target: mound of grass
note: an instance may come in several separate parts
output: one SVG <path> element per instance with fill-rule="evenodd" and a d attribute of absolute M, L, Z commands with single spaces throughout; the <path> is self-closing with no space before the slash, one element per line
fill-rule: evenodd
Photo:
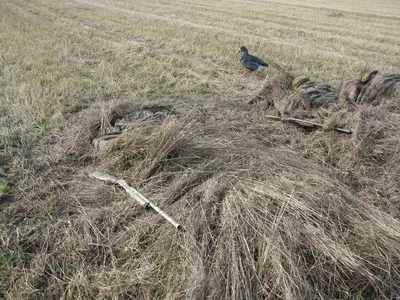
<path fill-rule="evenodd" d="M 180 1 L 172 3 L 159 1 L 82 1 L 12 0 L 0 4 L 0 159 L 6 180 L 0 181 L 0 189 L 6 197 L 0 198 L 0 298 L 11 299 L 297 299 L 396 299 L 400 294 L 400 206 L 399 97 L 369 105 L 358 105 L 355 109 L 315 115 L 326 127 L 337 126 L 352 129 L 352 136 L 321 130 L 308 132 L 293 126 L 267 120 L 264 114 L 274 114 L 276 104 L 290 92 L 293 76 L 304 75 L 336 85 L 343 79 L 358 74 L 369 65 L 389 73 L 398 69 L 399 20 L 388 13 L 400 10 L 393 2 L 371 4 L 371 11 L 356 13 L 358 1 L 353 1 L 344 13 L 320 7 L 314 0 L 300 6 L 291 0 L 258 2 L 256 10 L 246 2 L 210 1 Z M 166 122 L 149 122 L 126 129 L 100 151 L 91 146 L 92 139 L 111 131 L 117 119 L 133 108 L 166 107 L 174 116 Z M 86 174 L 95 170 L 125 179 L 184 226 L 185 231 L 178 231 L 152 210 L 145 210 L 118 188 L 89 178 Z M 239 42 L 271 64 L 271 71 L 241 77 L 238 50 Z M 323 5 L 337 9 L 344 2 L 332 1 Z"/>

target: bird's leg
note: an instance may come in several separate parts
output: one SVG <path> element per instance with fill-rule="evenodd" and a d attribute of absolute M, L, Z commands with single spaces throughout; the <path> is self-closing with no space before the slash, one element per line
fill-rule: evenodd
<path fill-rule="evenodd" d="M 248 69 L 244 69 L 244 71 L 242 75 L 242 76 L 246 76 L 247 70 Z"/>

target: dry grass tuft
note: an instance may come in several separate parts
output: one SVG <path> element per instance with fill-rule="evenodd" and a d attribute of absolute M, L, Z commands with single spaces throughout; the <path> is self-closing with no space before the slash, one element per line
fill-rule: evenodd
<path fill-rule="evenodd" d="M 262 101 L 266 107 L 272 107 L 277 100 L 285 98 L 288 94 L 292 87 L 292 82 L 295 76 L 287 72 L 283 72 L 278 70 L 270 69 L 268 72 L 263 82 L 261 87 L 257 93 L 247 102 L 250 104 L 254 104 L 255 102 Z"/>
<path fill-rule="evenodd" d="M 157 215 L 140 211 L 139 207 L 125 196 L 107 208 L 85 211 L 81 208 L 79 217 L 69 231 L 77 256 L 82 256 L 82 249 L 90 249 L 92 269 L 85 272 L 84 279 L 94 272 L 99 291 L 85 289 L 85 297 L 96 295 L 119 297 L 128 295 L 139 298 L 165 297 L 178 298 L 202 298 L 209 294 L 216 299 L 282 298 L 289 299 L 347 297 L 376 298 L 393 297 L 398 294 L 400 242 L 398 199 L 399 192 L 398 143 L 391 137 L 399 135 L 398 119 L 400 111 L 392 111 L 390 117 L 383 114 L 388 108 L 384 105 L 378 107 L 360 106 L 356 113 L 342 112 L 332 116 L 331 122 L 340 119 L 343 124 L 355 129 L 354 135 L 349 138 L 326 132 L 303 133 L 294 128 L 286 129 L 273 124 L 267 129 L 269 135 L 281 135 L 288 130 L 290 141 L 300 134 L 300 139 L 289 151 L 267 145 L 258 139 L 254 131 L 246 137 L 222 124 L 200 128 L 184 120 L 166 123 L 160 126 L 149 126 L 124 133 L 109 149 L 100 155 L 99 168 L 130 180 L 181 222 L 187 230 L 183 233 L 177 232 Z M 88 186 L 100 183 L 86 182 Z M 134 269 L 127 269 L 129 265 L 135 265 Z M 115 273 L 114 268 L 125 271 Z"/>
<path fill-rule="evenodd" d="M 358 0 L 348 4 L 341 0 L 332 1 L 320 8 L 317 0 L 308 0 L 301 6 L 291 0 L 259 2 L 256 10 L 246 2 L 210 1 L 179 1 L 173 4 L 163 1 L 85 1 L 12 0 L 0 3 L 0 147 L 0 298 L 11 299 L 361 299 L 397 299 L 400 295 L 400 96 L 390 89 L 388 97 L 356 105 L 353 111 L 313 111 L 314 120 L 323 123 L 326 129 L 336 126 L 352 129 L 353 135 L 342 135 L 329 130 L 306 131 L 291 125 L 267 120 L 265 114 L 276 113 L 275 104 L 291 93 L 294 74 L 303 74 L 335 86 L 345 78 L 359 74 L 367 65 L 391 73 L 399 68 L 399 19 L 389 15 L 399 10 L 398 4 L 390 1 L 363 10 Z M 87 174 L 93 170 L 106 172 L 129 182 L 184 226 L 185 231 L 178 231 L 153 211 L 145 210 L 118 188 L 89 178 Z M 138 118 L 136 126 L 126 128 L 100 152 L 91 145 L 92 139 L 114 131 L 117 118 L 141 109 L 170 111 L 164 122 L 148 122 Z M 239 44 L 245 44 L 266 61 L 275 61 L 263 80 L 261 75 L 240 76 L 239 58 L 236 52 Z"/>

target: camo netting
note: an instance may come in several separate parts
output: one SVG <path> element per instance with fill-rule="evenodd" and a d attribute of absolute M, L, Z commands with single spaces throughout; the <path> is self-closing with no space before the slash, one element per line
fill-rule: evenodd
<path fill-rule="evenodd" d="M 396 74 L 378 74 L 367 84 L 363 87 L 357 100 L 357 102 L 364 104 L 378 105 L 379 104 L 385 102 L 389 100 L 395 96 L 396 92 L 400 87 L 400 76 Z"/>

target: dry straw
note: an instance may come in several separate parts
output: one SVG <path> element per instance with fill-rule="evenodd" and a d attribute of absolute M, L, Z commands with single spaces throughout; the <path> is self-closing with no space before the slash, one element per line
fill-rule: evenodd
<path fill-rule="evenodd" d="M 306 75 L 334 85 L 343 79 L 359 73 L 368 63 L 380 70 L 398 71 L 399 18 L 370 14 L 385 11 L 391 15 L 399 11 L 398 4 L 384 5 L 382 1 L 359 13 L 347 11 L 341 15 L 307 5 L 289 5 L 297 1 L 257 1 L 257 8 L 244 1 L 174 1 L 173 5 L 167 1 L 23 1 L 13 0 L 0 3 L 1 46 L 0 63 L 0 176 L 9 183 L 0 203 L 0 298 L 11 299 L 363 299 L 397 299 L 400 295 L 400 96 L 382 97 L 355 106 L 353 112 L 343 108 L 334 114 L 328 110 L 313 111 L 314 121 L 323 122 L 326 129 L 334 126 L 352 129 L 352 136 L 323 130 L 307 131 L 288 124 L 266 120 L 265 114 L 277 115 L 282 99 L 291 93 L 291 82 L 295 75 Z M 105 151 L 94 150 L 90 141 L 113 130 L 115 116 L 151 104 L 172 106 L 177 112 L 160 125 L 150 123 L 124 131 L 108 142 Z M 102 171 L 129 182 L 186 228 L 186 232 L 179 232 L 154 211 L 144 210 L 123 191 L 88 178 L 90 171 Z M 241 41 L 263 58 L 271 57 L 285 63 L 288 72 L 274 63 L 261 87 L 261 73 L 241 78 L 236 44 Z M 326 7 L 342 8 L 341 1 L 330 1 Z M 348 5 L 355 11 L 357 0 Z"/>
<path fill-rule="evenodd" d="M 354 134 L 349 137 L 322 131 L 306 133 L 299 129 L 270 122 L 265 128 L 250 125 L 254 120 L 244 120 L 232 131 L 233 124 L 224 123 L 204 127 L 181 120 L 123 134 L 100 158 L 99 165 L 103 169 L 141 184 L 143 188 L 187 228 L 187 232 L 178 234 L 157 215 L 139 212 L 131 206 L 123 219 L 117 216 L 123 212 L 119 206 L 96 221 L 96 226 L 106 229 L 112 218 L 116 233 L 99 239 L 99 247 L 107 247 L 113 261 L 127 271 L 115 278 L 112 270 L 104 271 L 102 282 L 111 288 L 102 291 L 103 295 L 126 295 L 127 291 L 139 298 L 150 298 L 149 289 L 154 290 L 157 295 L 169 298 L 185 297 L 199 299 L 209 297 L 216 299 L 318 299 L 355 297 L 364 298 L 391 298 L 399 293 L 400 272 L 398 268 L 400 253 L 400 236 L 397 205 L 399 198 L 399 113 L 397 99 L 374 106 L 359 106 L 355 112 L 342 111 L 331 115 L 325 126 L 338 125 L 354 128 Z M 78 232 L 86 227 L 86 220 L 67 231 L 79 241 Z M 98 258 L 104 259 L 105 252 L 98 252 Z M 125 258 L 126 251 L 132 255 L 130 260 Z M 128 271 L 128 265 L 135 265 L 134 270 Z M 102 267 L 109 264 L 98 261 Z"/>
<path fill-rule="evenodd" d="M 39 283 L 30 281 L 30 286 L 43 284 L 42 293 L 47 296 L 51 292 L 68 297 L 78 295 L 83 298 L 101 297 L 108 298 L 134 297 L 140 299 L 169 298 L 210 299 L 274 299 L 389 298 L 399 295 L 400 269 L 399 193 L 400 177 L 399 126 L 400 122 L 399 97 L 376 106 L 361 105 L 353 112 L 342 111 L 330 114 L 325 126 L 340 126 L 353 129 L 353 135 L 345 136 L 328 131 L 306 132 L 296 127 L 262 119 L 265 112 L 250 108 L 249 114 L 215 124 L 205 124 L 194 118 L 173 118 L 161 125 L 148 125 L 123 132 L 102 152 L 85 152 L 93 161 L 92 167 L 129 181 L 171 215 L 178 222 L 185 225 L 186 232 L 178 232 L 157 214 L 143 210 L 123 193 L 87 179 L 83 174 L 69 181 L 66 193 L 60 195 L 60 205 L 74 216 L 68 221 L 59 221 L 43 236 L 25 234 L 19 237 L 18 246 L 31 248 L 35 254 L 32 258 L 30 268 L 42 276 Z M 66 139 L 63 154 L 73 153 L 85 143 L 90 146 L 89 131 L 70 130 L 75 139 Z M 83 114 L 94 123 L 109 119 L 110 110 L 104 110 L 104 117 L 96 116 L 89 110 Z M 16 294 L 10 282 L 4 282 L 4 287 Z M 20 276 L 13 286 L 23 286 L 24 279 Z"/>

